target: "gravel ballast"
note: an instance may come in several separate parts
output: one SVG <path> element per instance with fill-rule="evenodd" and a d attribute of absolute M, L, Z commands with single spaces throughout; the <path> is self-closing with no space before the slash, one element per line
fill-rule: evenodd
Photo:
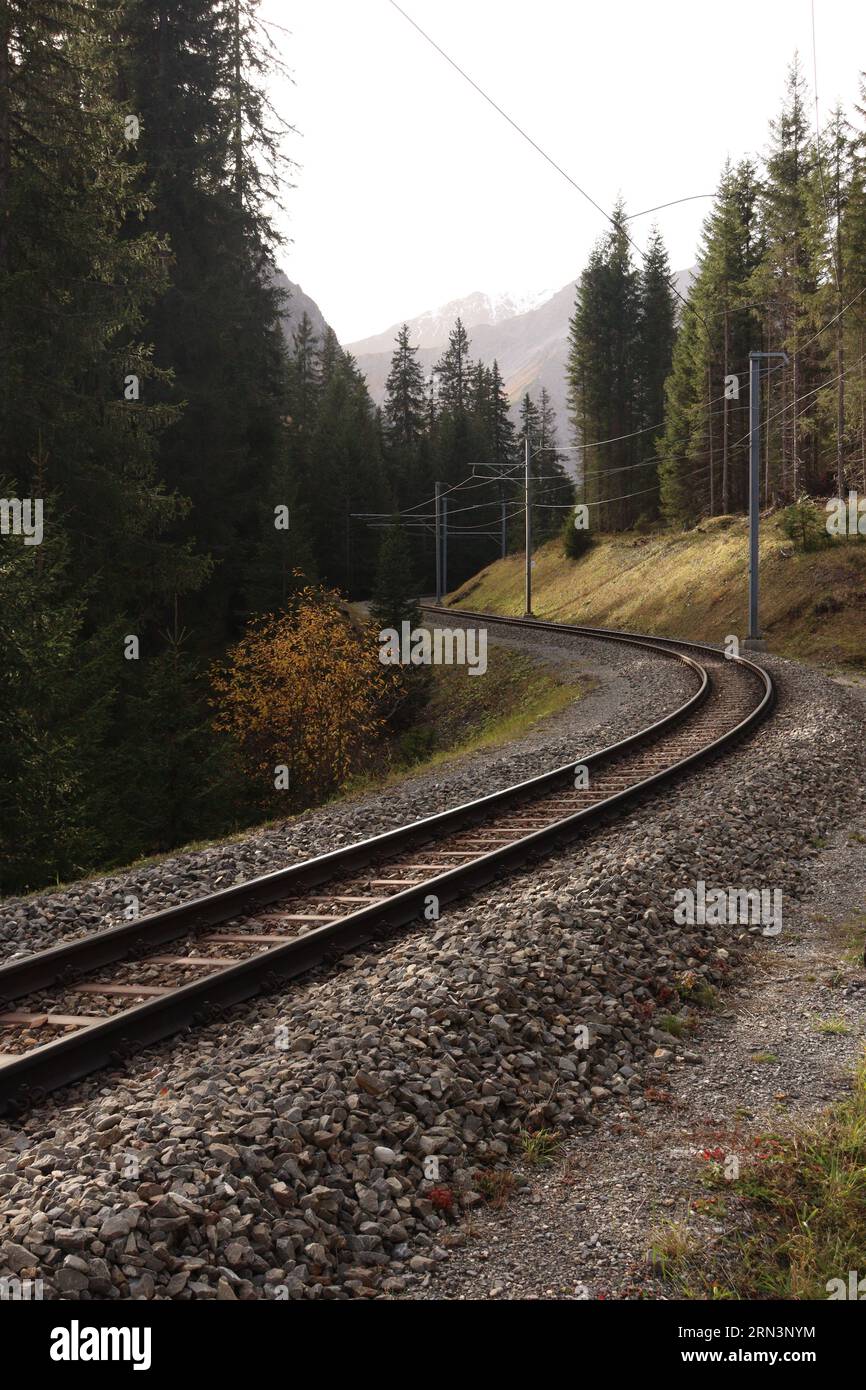
<path fill-rule="evenodd" d="M 514 634 L 490 624 L 490 633 L 498 642 L 532 653 L 570 679 L 584 675 L 599 681 L 588 694 L 557 715 L 539 722 L 526 736 L 503 747 L 488 747 L 380 790 L 307 812 L 279 825 L 246 834 L 241 839 L 168 856 L 157 861 L 29 897 L 0 899 L 0 960 L 12 958 L 122 922 L 129 897 L 136 897 L 141 916 L 220 890 L 508 786 L 631 734 L 680 705 L 694 690 L 694 677 L 676 661 L 617 645 L 528 632 Z M 460 615 L 454 614 L 450 626 L 461 626 Z"/>
<path fill-rule="evenodd" d="M 770 942 L 744 925 L 678 925 L 673 918 L 674 893 L 703 879 L 707 885 L 780 889 L 787 905 L 804 892 L 815 841 L 864 811 L 860 764 L 865 709 L 854 696 L 791 663 L 769 662 L 781 685 L 778 713 L 748 744 L 680 784 L 675 799 L 659 794 L 584 841 L 478 894 L 464 906 L 306 982 L 232 1012 L 225 1021 L 145 1054 L 124 1072 L 104 1073 L 0 1131 L 0 1275 L 42 1278 L 46 1297 L 204 1299 L 491 1296 L 465 1269 L 467 1228 L 525 1150 L 527 1133 L 547 1129 L 589 1145 L 615 1143 L 616 1126 L 645 1117 L 678 1055 L 697 1072 L 702 1058 L 658 1026 L 664 1015 L 723 990 Z M 692 681 L 676 664 L 612 647 L 586 643 L 576 655 L 606 682 L 587 699 L 518 742 L 244 840 L 149 866 L 136 876 L 145 911 L 433 810 L 575 757 L 645 724 L 685 698 Z M 7 906 L 15 950 L 83 929 L 64 913 L 76 908 L 98 926 L 131 880 L 118 876 L 100 883 Z M 551 1296 L 577 1283 L 571 1267 Z"/>

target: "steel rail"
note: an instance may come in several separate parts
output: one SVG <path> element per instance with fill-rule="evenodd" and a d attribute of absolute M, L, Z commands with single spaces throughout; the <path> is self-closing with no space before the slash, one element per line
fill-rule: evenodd
<path fill-rule="evenodd" d="M 730 658 L 747 668 L 763 687 L 760 700 L 738 724 L 688 755 L 592 805 L 379 901 L 237 963 L 22 1054 L 0 1065 L 0 1113 L 39 1100 L 44 1094 L 179 1031 L 207 1022 L 225 1009 L 368 943 L 390 930 L 418 920 L 431 893 L 446 904 L 531 859 L 571 841 L 585 826 L 663 783 L 749 731 L 771 710 L 775 686 L 763 668 L 743 658 Z M 721 654 L 713 648 L 644 635 L 425 606 L 425 611 L 473 622 L 493 623 L 625 643 L 662 653 L 685 664 L 697 678 L 696 690 L 673 711 L 643 729 L 596 752 L 486 796 L 211 895 L 0 965 L 0 1005 L 58 984 L 73 986 L 78 977 L 103 964 L 135 959 L 184 934 L 246 913 L 323 884 L 341 872 L 365 867 L 389 853 L 412 849 L 446 832 L 468 828 L 500 809 L 535 798 L 572 776 L 577 765 L 591 767 L 653 742 L 693 714 L 710 696 L 710 677 L 691 652 Z"/>

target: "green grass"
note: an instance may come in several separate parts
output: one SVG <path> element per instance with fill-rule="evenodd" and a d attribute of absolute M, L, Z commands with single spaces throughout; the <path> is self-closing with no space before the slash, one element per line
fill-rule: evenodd
<path fill-rule="evenodd" d="M 688 970 L 680 980 L 677 987 L 680 997 L 685 1003 L 701 1009 L 712 1010 L 718 1006 L 718 995 L 716 989 Z"/>
<path fill-rule="evenodd" d="M 630 533 L 598 535 L 588 553 L 575 562 L 565 558 L 559 539 L 537 550 L 533 575 L 533 609 L 539 618 L 629 629 L 720 643 L 730 634 L 744 635 L 747 611 L 747 523 L 744 517 L 717 517 L 688 532 L 661 529 L 639 536 Z M 761 522 L 761 577 L 762 623 L 770 651 L 832 667 L 866 668 L 866 627 L 859 618 L 866 603 L 866 542 L 861 538 L 842 539 L 820 551 L 792 554 L 776 515 Z M 456 591 L 449 600 L 457 606 L 518 616 L 523 612 L 523 555 L 518 553 L 495 562 Z"/>
<path fill-rule="evenodd" d="M 520 1131 L 520 1138 L 524 1160 L 532 1166 L 546 1166 L 552 1163 L 562 1143 L 562 1137 L 559 1132 L 545 1129 L 529 1130 Z"/>
<path fill-rule="evenodd" d="M 838 1017 L 833 1017 L 821 1020 L 817 1020 L 815 1026 L 817 1032 L 827 1035 L 850 1035 L 852 1031 L 852 1027 L 844 1018 Z"/>
<path fill-rule="evenodd" d="M 543 718 L 557 714 L 592 688 L 592 678 L 567 679 L 555 668 L 521 652 L 489 644 L 486 674 L 470 677 L 465 666 L 432 666 L 430 700 L 417 716 L 416 729 L 430 732 L 430 737 L 415 742 L 412 730 L 394 740 L 390 750 L 390 763 L 385 771 L 371 770 L 353 780 L 348 792 L 366 791 L 404 779 L 407 774 L 420 774 L 455 757 L 518 739 Z"/>
<path fill-rule="evenodd" d="M 687 1030 L 694 1031 L 695 1024 L 676 1015 L 665 1014 L 657 1019 L 657 1026 L 660 1030 L 678 1038 L 682 1037 Z"/>
<path fill-rule="evenodd" d="M 679 1297 L 702 1299 L 714 1298 L 811 1300 L 828 1298 L 828 1282 L 839 1278 L 847 1284 L 849 1269 L 866 1275 L 866 1058 L 855 1072 L 851 1094 L 817 1119 L 791 1133 L 760 1136 L 744 1159 L 739 1180 L 727 1183 L 718 1171 L 707 1171 L 707 1181 L 731 1198 L 733 1224 L 710 1242 L 680 1239 L 664 1265 L 664 1274 Z"/>
<path fill-rule="evenodd" d="M 841 923 L 835 928 L 835 932 L 840 941 L 843 954 L 843 959 L 846 964 L 857 966 L 862 965 L 864 958 L 864 940 L 866 940 L 866 913 L 860 912 L 855 917 Z"/>

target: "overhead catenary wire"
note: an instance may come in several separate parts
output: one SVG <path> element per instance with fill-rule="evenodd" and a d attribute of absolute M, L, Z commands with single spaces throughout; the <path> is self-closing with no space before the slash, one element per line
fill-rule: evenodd
<path fill-rule="evenodd" d="M 835 384 L 840 375 L 845 376 L 866 361 L 866 353 L 849 365 L 843 372 L 828 379 L 809 391 L 802 394 L 764 419 L 764 425 L 771 422 L 787 411 Z M 707 451 L 700 451 L 696 454 L 680 455 L 661 455 L 617 469 L 600 470 L 590 476 L 601 476 L 650 466 L 654 463 L 664 461 L 689 461 L 699 457 L 707 457 Z M 637 496 L 646 495 L 657 490 L 657 484 L 652 487 L 592 502 L 555 504 L 538 502 L 533 505 L 550 509 L 570 510 L 576 505 L 596 506 Z M 383 520 L 387 523 L 387 518 L 402 517 L 403 513 L 389 512 L 385 513 L 352 513 L 355 518 L 365 520 Z M 491 500 L 449 510 L 449 516 L 499 505 Z M 575 487 L 581 485 L 568 478 L 560 478 L 549 475 L 554 485 Z M 523 504 L 519 502 L 506 503 L 512 516 L 519 514 L 523 509 Z M 748 441 L 751 432 L 747 432 L 739 438 L 733 441 L 729 448 L 734 449 Z M 705 464 L 694 473 L 684 475 L 691 478 L 707 471 L 711 465 Z M 768 367 L 760 374 L 766 379 L 775 371 L 776 367 Z M 448 491 L 458 491 L 463 484 L 455 484 Z M 485 484 L 499 479 L 486 479 Z M 448 528 L 456 531 L 461 528 Z"/>
<path fill-rule="evenodd" d="M 866 352 L 861 357 L 847 367 L 841 372 L 809 391 L 802 394 L 764 418 L 761 425 L 764 426 L 793 409 L 803 401 L 808 399 L 831 387 L 866 360 Z M 751 432 L 748 432 L 732 443 L 731 448 L 735 448 L 748 440 Z M 771 368 L 764 376 L 769 377 L 776 368 Z"/>
<path fill-rule="evenodd" d="M 620 435 L 570 446 L 556 446 L 556 453 L 579 453 L 613 443 L 621 442 L 664 427 L 665 420 Z M 832 317 L 799 345 L 797 351 L 801 352 L 825 332 L 866 294 L 866 285 Z M 492 481 L 499 481 L 499 477 L 479 480 L 476 475 L 469 475 L 467 478 L 443 490 L 441 495 L 470 488 L 486 486 Z M 609 472 L 624 471 L 643 467 L 653 460 L 644 460 L 637 463 L 624 465 L 616 469 L 603 469 L 583 476 L 602 476 Z M 402 510 L 388 515 L 404 515 L 432 502 L 436 499 L 432 497 Z M 762 369 L 762 376 L 766 378 L 783 369 L 781 362 Z M 725 400 L 725 393 L 706 402 L 705 411 Z M 656 455 L 654 461 L 676 461 L 680 458 L 692 456 Z M 501 475 L 506 478 L 509 473 L 520 474 L 522 463 L 517 463 Z M 728 447 L 733 448 L 749 439 L 747 434 Z M 788 408 L 806 397 L 799 397 L 795 402 L 789 403 Z M 746 375 L 745 368 L 737 375 Z"/>
<path fill-rule="evenodd" d="M 658 491 L 658 484 L 648 488 L 630 492 L 619 496 L 602 498 L 594 501 L 564 504 L 542 503 L 536 503 L 532 505 L 550 509 L 572 511 L 578 506 L 595 507 L 607 505 L 610 503 L 627 500 L 633 497 L 646 495 Z M 684 475 L 688 478 L 696 477 L 709 471 L 710 465 L 708 463 L 691 473 Z"/>
<path fill-rule="evenodd" d="M 600 204 L 520 126 L 401 6 L 394 0 L 387 0 L 391 5 L 490 106 L 525 140 L 585 199 L 615 228 L 622 231 L 628 242 L 644 261 L 648 259 L 647 255 L 639 245 L 629 234 L 622 223 L 615 218 Z M 668 282 L 670 290 L 685 308 L 689 309 L 702 324 L 709 338 L 709 329 L 696 307 L 679 292 L 671 278 Z"/>
<path fill-rule="evenodd" d="M 627 216 L 619 222 L 604 208 L 515 120 L 411 17 L 395 0 L 387 0 L 391 5 L 446 62 L 558 173 L 614 227 L 620 227 L 629 243 L 644 261 L 647 255 L 628 233 L 622 223 L 631 219 Z M 710 342 L 710 328 L 692 301 L 683 297 L 671 279 L 668 283 L 671 291 L 686 309 L 691 310 L 702 325 Z M 835 316 L 798 348 L 798 353 L 835 322 L 848 307 L 860 297 L 861 292 Z M 661 204 L 632 215 L 634 217 L 669 206 L 714 195 L 690 195 L 684 198 Z M 816 69 L 814 17 L 814 0 L 812 0 L 812 31 L 813 65 Z M 634 433 L 644 433 L 651 429 L 663 428 L 664 421 L 656 425 L 646 427 Z M 817 117 L 817 72 L 815 72 L 816 104 L 816 121 Z M 582 448 L 595 447 L 601 442 L 575 447 Z M 782 364 L 777 364 L 770 371 L 782 370 Z M 709 401 L 708 408 L 716 402 Z M 723 395 L 716 400 L 724 400 Z"/>

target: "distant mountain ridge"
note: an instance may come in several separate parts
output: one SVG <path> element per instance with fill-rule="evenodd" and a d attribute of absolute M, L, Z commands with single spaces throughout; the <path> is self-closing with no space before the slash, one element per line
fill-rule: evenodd
<path fill-rule="evenodd" d="M 420 348 L 442 348 L 457 318 L 461 318 L 466 328 L 470 330 L 480 325 L 495 325 L 538 307 L 552 296 L 553 292 L 550 288 L 535 293 L 516 295 L 505 292 L 491 295 L 478 291 L 463 298 L 456 299 L 435 310 L 428 310 L 408 320 L 412 333 L 412 342 Z M 379 334 L 352 343 L 346 347 L 355 357 L 383 352 L 391 353 L 395 336 L 402 324 L 398 323 Z"/>
<path fill-rule="evenodd" d="M 569 322 L 574 306 L 575 282 L 570 282 L 540 302 L 528 304 L 517 296 L 491 296 L 478 292 L 407 320 L 412 343 L 419 346 L 417 360 L 428 377 L 447 343 L 448 335 L 458 316 L 462 319 L 471 339 L 471 355 L 489 364 L 496 358 L 511 402 L 515 403 L 528 391 L 535 397 L 545 386 L 556 410 L 562 442 L 567 436 L 566 366 Z M 344 345 L 357 361 L 375 402 L 381 405 L 399 323 L 382 333 Z M 686 298 L 695 274 L 694 268 L 677 272 L 674 281 L 679 294 Z"/>

